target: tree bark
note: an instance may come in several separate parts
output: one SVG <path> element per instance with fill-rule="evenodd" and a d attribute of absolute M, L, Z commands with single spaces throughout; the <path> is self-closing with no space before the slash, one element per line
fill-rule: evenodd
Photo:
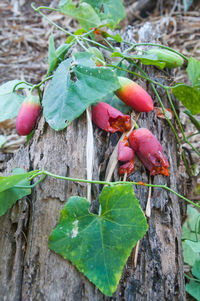
<path fill-rule="evenodd" d="M 22 199 L 0 219 L 0 243 L 1 247 L 0 268 L 0 294 L 3 301 L 26 301 L 30 300 L 67 301 L 121 300 L 134 301 L 155 301 L 159 300 L 180 301 L 185 300 L 183 266 L 181 242 L 181 208 L 185 206 L 177 196 L 164 190 L 154 188 L 151 193 L 151 215 L 148 219 L 149 229 L 144 238 L 140 241 L 136 268 L 133 264 L 134 255 L 135 251 L 131 254 L 124 269 L 117 291 L 112 298 L 106 297 L 91 283 L 70 263 L 48 249 L 48 239 L 51 232 L 58 222 L 61 208 L 71 195 L 87 196 L 87 188 L 86 184 L 78 184 L 55 179 L 49 177 L 34 189 L 32 195 Z M 86 178 L 86 148 L 87 126 L 85 113 L 79 119 L 74 121 L 68 128 L 60 132 L 53 131 L 45 122 L 43 116 L 40 120 L 33 139 L 28 146 L 22 147 L 8 164 L 6 172 L 9 175 L 13 167 L 20 167 L 26 170 L 39 169 L 44 169 L 60 175 L 81 178 Z M 141 113 L 138 123 L 140 127 L 146 127 L 152 131 L 161 143 L 170 164 L 170 177 L 158 175 L 152 179 L 154 184 L 166 184 L 174 190 L 179 191 L 178 155 L 175 138 L 165 119 L 158 119 L 154 111 L 149 113 Z M 95 155 L 94 178 L 104 180 L 106 165 L 119 138 L 118 134 L 107 134 L 96 127 L 94 131 Z M 128 178 L 133 181 L 149 181 L 148 172 L 136 158 L 136 172 Z M 145 211 L 149 190 L 142 186 L 138 186 L 133 188 Z M 149 85 L 144 86 L 144 81 L 138 81 L 153 97 L 155 106 L 159 106 Z M 92 199 L 97 200 L 100 188 L 96 185 L 92 185 Z M 148 66 L 152 78 L 159 77 L 161 73 Z M 158 91 L 167 107 L 167 102 L 161 90 Z M 113 180 L 119 180 L 117 169 L 113 176 Z M 93 212 L 98 205 L 95 200 L 92 205 Z"/>

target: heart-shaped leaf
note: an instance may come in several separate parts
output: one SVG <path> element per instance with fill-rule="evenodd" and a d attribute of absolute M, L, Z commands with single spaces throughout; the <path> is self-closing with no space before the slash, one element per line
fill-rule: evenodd
<path fill-rule="evenodd" d="M 89 212 L 89 203 L 87 199 L 75 196 L 70 198 L 61 211 L 61 215 L 59 223 L 52 233 L 49 239 L 49 248 L 72 262 L 77 268 L 81 272 L 101 290 L 105 295 L 112 296 L 120 279 L 122 270 L 132 249 L 141 238 L 143 237 L 147 230 L 147 225 L 145 217 L 140 207 L 139 202 L 135 195 L 131 184 L 121 184 L 113 186 L 104 187 L 100 195 L 101 215 L 96 215 Z"/>

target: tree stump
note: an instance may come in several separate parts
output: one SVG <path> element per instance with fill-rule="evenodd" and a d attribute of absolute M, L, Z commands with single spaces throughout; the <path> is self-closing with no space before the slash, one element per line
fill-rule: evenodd
<path fill-rule="evenodd" d="M 181 242 L 181 207 L 185 206 L 176 195 L 157 188 L 152 189 L 150 197 L 151 201 L 151 215 L 148 219 L 149 229 L 144 238 L 140 241 L 136 266 L 135 268 L 133 262 L 135 250 L 130 256 L 125 267 L 117 290 L 112 298 L 105 296 L 91 283 L 70 263 L 48 249 L 48 239 L 51 232 L 58 222 L 61 208 L 71 195 L 87 196 L 87 185 L 63 181 L 48 177 L 34 189 L 32 194 L 18 202 L 5 215 L 0 218 L 0 242 L 1 246 L 0 269 L 0 294 L 3 301 L 26 301 L 30 300 L 59 301 L 90 301 L 99 300 L 155 301 L 160 300 L 181 301 L 185 300 L 183 265 Z M 57 133 L 46 124 L 43 117 L 39 121 L 38 126 L 33 138 L 26 147 L 22 147 L 9 162 L 6 172 L 9 175 L 13 167 L 20 167 L 26 170 L 43 169 L 60 175 L 81 178 L 86 178 L 86 155 L 87 121 L 85 113 L 64 130 Z M 153 111 L 149 113 L 141 113 L 138 123 L 140 127 L 145 127 L 152 131 L 161 143 L 170 164 L 170 177 L 158 175 L 152 179 L 154 184 L 166 184 L 174 190 L 179 191 L 179 178 L 178 167 L 179 163 L 176 140 L 166 120 L 157 118 L 156 113 Z M 94 130 L 95 160 L 93 178 L 103 180 L 109 158 L 119 138 L 119 134 L 108 134 L 96 128 Z M 149 173 L 137 159 L 135 173 L 128 178 L 132 181 L 149 181 Z M 138 186 L 134 189 L 144 211 L 149 192 L 147 187 Z M 146 26 L 139 34 L 140 41 L 153 41 L 151 25 Z M 155 106 L 159 106 L 154 94 L 149 85 L 143 81 L 137 80 L 152 96 Z M 98 201 L 99 189 L 98 185 L 92 185 L 92 199 Z M 148 67 L 151 77 L 159 79 L 161 72 L 152 67 Z M 167 107 L 167 101 L 159 88 L 160 96 Z M 113 176 L 113 180 L 119 180 L 117 169 Z M 92 207 L 94 211 L 98 203 L 94 200 Z"/>

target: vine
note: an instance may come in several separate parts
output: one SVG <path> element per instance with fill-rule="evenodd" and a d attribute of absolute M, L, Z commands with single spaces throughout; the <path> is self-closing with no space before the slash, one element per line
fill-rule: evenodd
<path fill-rule="evenodd" d="M 164 45 L 151 43 L 132 43 L 123 39 L 119 34 L 112 35 L 106 27 L 113 30 L 125 14 L 121 0 L 111 1 L 108 7 L 102 0 L 96 1 L 82 0 L 78 7 L 70 0 L 61 0 L 57 9 L 44 6 L 36 7 L 32 3 L 32 8 L 58 30 L 64 32 L 67 38 L 66 43 L 56 48 L 53 35 L 50 35 L 48 57 L 49 68 L 44 79 L 39 83 L 34 85 L 25 81 L 16 80 L 8 82 L 0 86 L 0 122 L 17 116 L 17 129 L 20 134 L 32 137 L 39 113 L 42 108 L 45 119 L 51 128 L 57 131 L 62 130 L 86 110 L 88 119 L 93 122 L 103 130 L 113 133 L 117 131 L 123 133 L 119 143 L 118 159 L 122 164 L 119 169 L 119 174 L 124 176 L 124 180 L 115 182 L 74 178 L 57 175 L 44 170 L 38 170 L 27 172 L 19 168 L 13 170 L 13 175 L 0 178 L 0 215 L 5 214 L 10 207 L 18 200 L 31 193 L 31 189 L 45 180 L 46 176 L 73 182 L 105 185 L 100 196 L 100 207 L 98 216 L 89 212 L 89 201 L 82 197 L 75 196 L 70 198 L 62 210 L 60 221 L 50 236 L 49 243 L 50 249 L 62 255 L 65 259 L 69 260 L 105 294 L 111 297 L 116 288 L 121 276 L 121 272 L 132 249 L 145 234 L 147 230 L 147 221 L 138 201 L 135 196 L 133 186 L 138 185 L 166 190 L 183 200 L 200 209 L 200 203 L 192 201 L 167 186 L 126 180 L 127 175 L 134 171 L 134 151 L 152 175 L 161 174 L 165 176 L 169 175 L 169 164 L 164 155 L 162 147 L 156 137 L 147 129 L 140 129 L 134 120 L 129 116 L 130 108 L 140 112 L 150 112 L 153 108 L 153 103 L 150 95 L 141 87 L 126 77 L 126 73 L 145 80 L 149 83 L 159 103 L 165 119 L 169 125 L 175 137 L 188 173 L 191 173 L 182 144 L 187 143 L 199 157 L 200 152 L 195 148 L 186 136 L 173 102 L 173 97 L 177 98 L 187 109 L 186 113 L 195 126 L 198 134 L 200 129 L 200 124 L 194 115 L 200 113 L 200 62 L 192 58 L 188 58 L 177 51 Z M 149 76 L 143 69 L 143 65 L 151 65 L 161 69 L 182 67 L 187 63 L 187 72 L 191 85 L 176 83 L 170 86 L 164 85 Z M 42 10 L 49 10 L 72 16 L 78 20 L 82 28 L 72 33 L 55 23 Z M 171 121 L 157 89 L 158 85 L 165 92 L 182 137 L 180 138 L 175 127 Z M 83 51 L 77 52 L 69 58 L 69 52 L 77 44 Z M 126 50 L 119 52 L 115 45 L 129 45 Z M 97 243 L 96 248 L 100 250 L 94 259 L 95 247 L 92 243 L 93 238 Z M 29 96 L 25 97 L 19 92 L 24 89 L 29 89 Z M 110 57 L 104 58 L 101 49 L 105 50 L 110 53 Z M 118 58 L 117 65 L 111 61 L 113 57 Z M 34 184 L 30 184 L 37 176 L 41 176 Z M 87 109 L 93 104 L 92 114 Z M 43 90 L 47 81 L 50 81 L 48 87 Z M 119 234 L 122 234 L 123 240 L 119 242 Z M 95 40 L 100 35 L 102 42 Z M 101 10 L 101 5 L 105 6 L 103 12 Z M 116 13 L 116 7 L 122 9 Z"/>

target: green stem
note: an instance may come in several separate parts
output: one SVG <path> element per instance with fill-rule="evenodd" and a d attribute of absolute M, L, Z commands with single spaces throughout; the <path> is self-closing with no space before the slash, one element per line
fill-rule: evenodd
<path fill-rule="evenodd" d="M 24 83 L 25 84 L 29 86 L 34 86 L 32 84 L 25 81 L 22 81 L 18 83 L 13 87 L 13 91 L 11 92 L 15 92 L 16 87 L 19 85 Z"/>
<path fill-rule="evenodd" d="M 89 180 L 74 178 L 62 176 L 57 175 L 43 170 L 44 171 L 40 171 L 28 179 L 31 180 L 36 177 L 40 175 L 46 175 L 59 179 L 75 182 L 83 183 L 87 183 L 105 185 L 112 185 L 125 184 L 140 185 L 148 187 L 161 188 L 162 188 L 171 192 L 182 199 L 198 208 L 200 208 L 200 205 L 198 205 L 190 200 L 181 195 L 172 189 L 168 187 L 165 185 L 160 185 L 144 183 L 139 182 L 127 181 L 123 181 L 111 182 L 95 180 Z"/>
<path fill-rule="evenodd" d="M 173 112 L 174 112 L 174 114 L 180 129 L 184 139 L 185 140 L 186 136 L 185 138 L 185 134 L 179 118 L 177 114 L 176 110 L 172 101 L 171 96 L 169 92 L 169 89 L 167 88 L 165 88 L 166 93 L 170 104 Z"/>
<path fill-rule="evenodd" d="M 188 139 L 194 136 L 199 135 L 200 135 L 200 132 L 197 132 L 195 133 L 188 136 L 187 135 L 187 139 Z"/>
<path fill-rule="evenodd" d="M 142 78 L 150 82 L 150 83 L 154 83 L 154 84 L 158 85 L 163 88 L 165 88 L 167 87 L 163 85 L 158 82 L 155 81 L 150 79 L 149 77 L 141 75 L 141 74 L 134 72 L 125 68 L 120 67 L 115 65 L 109 64 L 106 65 L 109 67 L 110 67 L 118 69 L 122 71 L 124 71 L 134 75 L 140 78 Z M 136 64 L 132 63 L 133 64 L 135 65 Z"/>
<path fill-rule="evenodd" d="M 200 280 L 199 280 L 195 278 L 193 278 L 189 276 L 186 274 L 183 275 L 190 280 L 200 283 Z"/>
<path fill-rule="evenodd" d="M 76 35 L 75 35 L 61 27 L 61 26 L 58 25 L 47 17 L 47 16 L 40 11 L 40 6 L 39 8 L 35 8 L 34 4 L 32 2 L 31 7 L 37 12 L 51 24 L 57 28 L 58 29 L 62 31 L 68 35 L 71 36 L 76 37 Z"/>
<path fill-rule="evenodd" d="M 135 128 L 138 129 L 139 127 L 137 123 L 135 121 Z"/>
<path fill-rule="evenodd" d="M 150 80 L 150 84 L 159 102 L 163 112 L 164 116 L 171 128 L 174 134 L 178 144 L 181 146 L 181 143 L 176 131 L 174 127 L 171 122 L 166 113 L 165 108 L 161 99 L 155 87 L 151 81 Z M 149 78 L 147 74 L 143 71 L 143 69 L 138 66 L 139 65 L 134 64 L 140 71 L 141 72 L 144 74 L 147 79 L 148 81 L 149 79 Z M 165 89 L 167 88 L 163 85 L 161 86 Z"/>
<path fill-rule="evenodd" d="M 200 156 L 200 154 L 196 148 L 190 143 L 185 135 L 184 131 L 179 118 L 176 111 L 172 101 L 171 96 L 169 92 L 168 88 L 165 88 L 165 90 L 167 94 L 167 96 L 173 111 L 178 124 L 180 129 L 183 136 L 183 138 L 184 142 L 188 144 L 196 153 L 196 154 Z"/>
<path fill-rule="evenodd" d="M 112 47 L 111 49 L 95 41 L 85 37 L 82 36 L 84 35 L 80 36 L 86 41 L 87 41 L 97 46 L 106 50 L 110 52 L 113 52 Z"/>
<path fill-rule="evenodd" d="M 46 177 L 46 174 L 42 176 L 41 179 L 38 180 L 38 181 L 31 185 L 27 186 L 20 185 L 16 185 L 13 187 L 23 189 L 28 189 L 33 188 L 43 181 Z"/>
<path fill-rule="evenodd" d="M 128 41 L 122 40 L 123 43 L 128 44 L 133 46 L 133 48 L 135 48 L 139 46 L 151 46 L 158 47 L 168 50 L 177 54 L 187 61 L 188 61 L 188 58 L 182 54 L 175 50 L 171 48 L 164 45 L 152 43 L 133 43 Z"/>
<path fill-rule="evenodd" d="M 200 152 L 189 142 L 187 138 L 184 139 L 185 143 L 188 143 L 186 144 L 190 145 L 190 147 L 194 150 L 196 154 L 200 157 Z"/>
<path fill-rule="evenodd" d="M 35 11 L 39 12 L 39 10 L 44 9 L 50 10 L 53 11 L 58 11 L 58 12 L 61 10 L 53 8 L 45 6 L 42 6 L 35 8 L 34 3 L 32 3 L 31 6 Z"/>
<path fill-rule="evenodd" d="M 47 81 L 53 78 L 53 75 L 52 75 L 46 78 L 38 84 L 34 85 L 31 89 L 31 92 L 35 89 L 41 88 L 39 87 Z"/>
<path fill-rule="evenodd" d="M 88 50 L 84 45 L 78 38 L 77 36 L 76 39 L 76 40 L 79 45 L 86 51 L 88 51 Z"/>
<path fill-rule="evenodd" d="M 113 50 L 111 51 L 116 51 L 115 47 L 113 47 L 109 41 L 105 38 L 104 39 L 106 43 L 107 43 L 110 48 L 111 49 Z"/>

